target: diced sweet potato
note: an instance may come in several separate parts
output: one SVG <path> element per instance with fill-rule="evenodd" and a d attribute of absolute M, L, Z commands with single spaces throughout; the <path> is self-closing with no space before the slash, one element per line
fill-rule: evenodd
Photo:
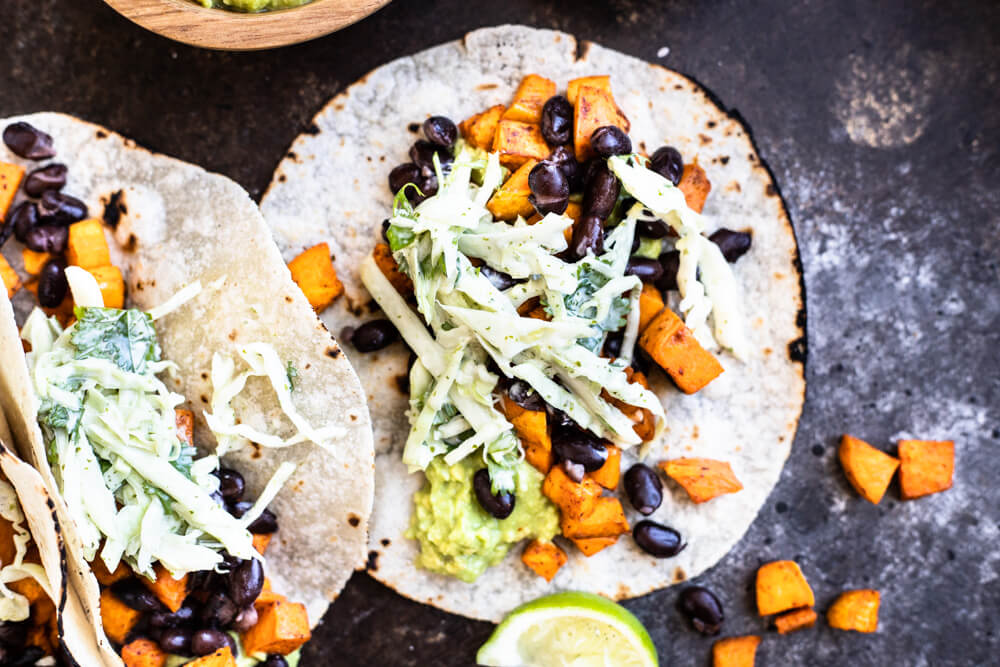
<path fill-rule="evenodd" d="M 17 548 L 14 542 L 14 538 L 15 532 L 12 523 L 4 518 L 0 516 L 0 564 L 7 564 L 12 562 L 16 556 Z"/>
<path fill-rule="evenodd" d="M 39 274 L 41 270 L 51 257 L 49 253 L 34 251 L 26 247 L 22 249 L 22 256 L 24 271 L 31 276 L 35 276 Z"/>
<path fill-rule="evenodd" d="M 581 77 L 569 81 L 567 85 L 567 98 L 570 103 L 575 106 L 577 101 L 579 92 L 582 86 L 587 86 L 603 90 L 610 94 L 612 93 L 611 83 L 609 75 L 597 75 L 593 76 Z"/>
<path fill-rule="evenodd" d="M 252 535 L 252 542 L 254 549 L 263 555 L 265 552 L 272 538 L 272 534 L 268 533 L 258 533 Z"/>
<path fill-rule="evenodd" d="M 944 441 L 900 440 L 899 445 L 900 468 L 899 472 L 901 495 L 903 499 L 912 499 L 946 490 L 952 486 L 954 466 L 954 441 Z"/>
<path fill-rule="evenodd" d="M 126 667 L 162 667 L 166 664 L 167 655 L 159 646 L 156 642 L 149 639 L 138 639 L 127 644 L 122 648 L 121 657 Z"/>
<path fill-rule="evenodd" d="M 567 555 L 560 547 L 551 542 L 542 542 L 536 539 L 529 543 L 524 550 L 521 557 L 522 561 L 537 574 L 550 582 L 557 572 L 567 561 Z"/>
<path fill-rule="evenodd" d="M 805 628 L 813 627 L 817 618 L 816 612 L 811 608 L 801 608 L 784 613 L 774 619 L 776 629 L 779 634 L 787 634 Z"/>
<path fill-rule="evenodd" d="M 574 146 L 577 160 L 581 162 L 589 159 L 595 155 L 590 143 L 591 136 L 595 130 L 601 127 L 611 125 L 617 126 L 627 133 L 628 129 L 627 122 L 620 113 L 609 89 L 585 85 L 581 85 L 578 90 L 574 107 Z"/>
<path fill-rule="evenodd" d="M 36 624 L 48 624 L 51 622 L 55 622 L 57 617 L 55 605 L 49 597 L 41 590 L 39 585 L 39 591 L 32 593 L 38 597 L 32 606 L 32 616 Z"/>
<path fill-rule="evenodd" d="M 377 243 L 373 252 L 373 258 L 383 274 L 389 281 L 399 294 L 406 296 L 413 294 L 413 284 L 411 278 L 401 271 L 392 253 L 390 246 L 384 243 Z"/>
<path fill-rule="evenodd" d="M 91 562 L 91 569 L 93 573 L 103 587 L 110 586 L 116 582 L 126 578 L 132 575 L 132 571 L 124 561 L 120 561 L 114 572 L 109 572 L 103 560 L 98 557 Z"/>
<path fill-rule="evenodd" d="M 322 311 L 343 293 L 344 289 L 333 266 L 328 244 L 320 243 L 304 251 L 292 260 L 288 266 L 293 279 L 303 292 L 314 309 L 318 312 Z"/>
<path fill-rule="evenodd" d="M 639 322 L 639 332 L 643 331 L 656 316 L 662 311 L 665 306 L 662 294 L 658 288 L 651 284 L 643 284 L 639 302 L 640 309 Z"/>
<path fill-rule="evenodd" d="M 249 654 L 258 652 L 287 654 L 293 651 L 309 640 L 311 636 L 306 609 L 302 604 L 281 601 L 277 601 L 258 611 L 259 616 L 257 624 L 242 635 L 244 650 Z"/>
<path fill-rule="evenodd" d="M 702 389 L 723 372 L 723 368 L 715 357 L 701 346 L 680 318 L 670 308 L 664 308 L 647 326 L 639 338 L 639 344 L 669 375 L 681 391 L 690 394 Z"/>
<path fill-rule="evenodd" d="M 186 446 L 190 447 L 194 447 L 194 419 L 192 410 L 180 409 L 175 409 L 175 422 L 178 439 Z"/>
<path fill-rule="evenodd" d="M 713 661 L 713 667 L 754 667 L 756 651 L 761 640 L 759 636 L 748 636 L 732 637 L 718 640 L 714 643 L 712 651 Z"/>
<path fill-rule="evenodd" d="M 606 537 L 582 538 L 570 538 L 574 544 L 585 556 L 589 557 L 610 546 L 617 542 L 619 536 L 610 536 Z"/>
<path fill-rule="evenodd" d="M 578 483 L 569 478 L 560 466 L 552 466 L 543 483 L 543 494 L 561 510 L 563 516 L 578 519 L 587 514 L 594 508 L 597 499 L 601 493 L 601 487 L 593 479 L 586 477 Z"/>
<path fill-rule="evenodd" d="M 827 612 L 827 620 L 830 627 L 843 630 L 852 630 L 864 633 L 872 633 L 877 631 L 880 600 L 880 595 L 879 591 L 869 589 L 848 590 L 839 595 Z"/>
<path fill-rule="evenodd" d="M 88 270 L 98 267 L 106 266 L 111 264 L 109 248 L 104 232 L 102 220 L 95 218 L 91 218 L 70 225 L 66 254 L 67 264 L 77 266 Z"/>
<path fill-rule="evenodd" d="M 190 662 L 184 663 L 186 667 L 236 667 L 237 663 L 235 658 L 230 648 L 227 646 L 218 649 L 214 652 L 196 659 Z"/>
<path fill-rule="evenodd" d="M 556 86 L 555 82 L 536 74 L 528 74 L 522 79 L 511 104 L 503 114 L 502 118 L 528 123 L 540 123 L 542 111 L 545 102 L 556 93 Z"/>
<path fill-rule="evenodd" d="M 850 435 L 843 434 L 838 452 L 839 459 L 848 481 L 861 496 L 874 504 L 878 504 L 886 491 L 896 470 L 899 466 L 899 460 Z"/>
<path fill-rule="evenodd" d="M 102 624 L 106 634 L 111 640 L 119 644 L 124 644 L 129 634 L 139 621 L 142 613 L 132 609 L 126 605 L 113 594 L 110 589 L 104 589 L 100 596 L 100 608 Z"/>
<path fill-rule="evenodd" d="M 548 432 L 546 414 L 544 410 L 538 411 L 526 410 L 504 394 L 501 405 L 504 413 L 513 426 L 518 437 L 522 442 L 527 460 L 543 474 L 547 474 L 552 464 L 553 459 L 551 438 Z"/>
<path fill-rule="evenodd" d="M 43 599 L 47 599 L 47 595 L 42 587 L 34 578 L 29 576 L 7 584 L 7 588 L 27 598 L 28 602 L 33 605 Z"/>
<path fill-rule="evenodd" d="M 169 572 L 160 564 L 155 564 L 154 569 L 156 580 L 152 581 L 144 577 L 139 577 L 142 582 L 154 595 L 158 600 L 172 612 L 178 611 L 187 597 L 189 579 L 186 574 L 179 579 L 173 578 Z"/>
<path fill-rule="evenodd" d="M 569 538 L 584 538 L 617 536 L 628 531 L 629 527 L 620 499 L 612 497 L 599 497 L 594 500 L 593 508 L 578 519 L 570 517 L 564 512 L 561 518 L 561 528 L 562 534 Z"/>
<path fill-rule="evenodd" d="M 735 476 L 728 462 L 704 458 L 679 458 L 660 463 L 665 473 L 683 487 L 694 503 L 699 504 L 724 494 L 733 493 L 742 490 L 743 486 Z"/>
<path fill-rule="evenodd" d="M 4 220 L 25 175 L 25 168 L 15 164 L 0 162 L 0 220 Z"/>
<path fill-rule="evenodd" d="M 108 308 L 122 308 L 124 305 L 124 282 L 122 274 L 118 267 L 111 265 L 105 265 L 87 269 L 94 277 L 97 282 L 102 294 L 104 306 Z"/>
<path fill-rule="evenodd" d="M 711 184 L 704 169 L 696 163 L 684 165 L 681 178 L 677 187 L 683 192 L 688 207 L 699 213 L 703 210 L 704 204 L 711 189 Z"/>
<path fill-rule="evenodd" d="M 756 578 L 756 597 L 759 615 L 766 616 L 802 607 L 812 607 L 815 603 L 814 594 L 797 563 L 786 560 L 767 563 L 759 568 Z"/>
<path fill-rule="evenodd" d="M 473 116 L 460 123 L 459 128 L 464 138 L 474 146 L 488 151 L 492 149 L 497 127 L 506 109 L 503 105 L 496 105 L 479 114 Z"/>
<path fill-rule="evenodd" d="M 510 169 L 518 169 L 529 160 L 542 160 L 548 157 L 551 151 L 542 134 L 539 125 L 511 120 L 501 120 L 497 127 L 492 148 L 493 152 L 499 152 L 501 164 Z"/>
<path fill-rule="evenodd" d="M 263 590 L 253 604 L 258 613 L 263 609 L 272 605 L 278 602 L 287 602 L 287 597 L 271 590 Z"/>
<path fill-rule="evenodd" d="M 31 626 L 28 630 L 25 641 L 27 646 L 34 646 L 40 648 L 46 656 L 54 656 L 55 648 L 58 644 L 58 635 L 52 632 L 55 624 L 43 623 Z"/>
<path fill-rule="evenodd" d="M 15 293 L 21 288 L 21 281 L 15 270 L 12 268 L 4 257 L 0 254 L 0 279 L 6 289 L 8 298 L 12 298 Z"/>
<path fill-rule="evenodd" d="M 620 476 L 621 450 L 616 446 L 608 444 L 606 448 L 608 456 L 604 464 L 599 469 L 585 474 L 591 478 L 606 489 L 613 490 L 617 487 Z"/>
<path fill-rule="evenodd" d="M 520 166 L 493 194 L 487 204 L 487 208 L 496 219 L 503 220 L 512 220 L 520 216 L 525 217 L 530 216 L 534 209 L 528 198 L 531 193 L 528 181 L 528 177 L 531 171 L 538 162 L 533 159 L 529 159 Z"/>

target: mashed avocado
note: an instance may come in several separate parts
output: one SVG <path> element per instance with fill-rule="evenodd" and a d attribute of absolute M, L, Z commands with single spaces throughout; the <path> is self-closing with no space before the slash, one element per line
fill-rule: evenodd
<path fill-rule="evenodd" d="M 312 0 L 194 0 L 206 7 L 212 7 L 241 12 L 258 12 L 290 8 L 295 7 L 309 3 Z"/>
<path fill-rule="evenodd" d="M 516 468 L 516 502 L 512 514 L 504 520 L 498 520 L 483 510 L 474 496 L 472 485 L 473 474 L 483 465 L 481 459 L 475 454 L 450 467 L 438 457 L 426 468 L 427 484 L 413 496 L 415 508 L 406 537 L 420 541 L 421 551 L 416 564 L 431 571 L 454 576 L 466 582 L 473 582 L 486 568 L 503 560 L 512 545 L 526 538 L 535 538 L 549 542 L 559 531 L 559 516 L 555 507 L 541 492 L 543 476 L 528 463 L 521 461 Z"/>

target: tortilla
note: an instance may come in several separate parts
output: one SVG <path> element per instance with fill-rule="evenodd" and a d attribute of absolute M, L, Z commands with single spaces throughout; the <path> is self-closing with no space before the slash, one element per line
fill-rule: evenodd
<path fill-rule="evenodd" d="M 107 130 L 64 115 L 45 113 L 2 121 L 25 120 L 53 136 L 58 160 L 70 166 L 66 192 L 82 198 L 98 216 L 103 209 L 118 245 L 112 243 L 112 261 L 126 276 L 129 306 L 146 309 L 162 303 L 187 284 L 199 279 L 204 287 L 222 278 L 221 284 L 156 323 L 164 358 L 180 365 L 170 388 L 186 397 L 196 416 L 197 443 L 212 442 L 202 416 L 212 389 L 209 374 L 213 352 L 235 357 L 238 346 L 252 342 L 268 343 L 297 369 L 294 398 L 298 410 L 311 424 L 340 426 L 344 433 L 333 455 L 309 444 L 279 450 L 256 448 L 226 456 L 225 463 L 245 475 L 248 498 L 255 498 L 283 460 L 299 466 L 270 507 L 277 514 L 280 528 L 268 550 L 266 570 L 275 590 L 305 604 L 314 626 L 366 555 L 366 525 L 371 511 L 373 452 L 369 418 L 358 377 L 289 274 L 252 199 L 235 182 L 192 165 L 152 153 Z M 28 447 L 50 490 L 57 487 L 45 460 L 45 446 L 36 421 L 37 403 L 29 381 L 11 303 L 2 297 L 0 309 L 0 391 L 15 437 Z M 257 377 L 233 403 L 238 420 L 269 431 L 289 429 L 272 390 Z M 76 532 L 63 520 L 73 583 L 99 627 L 98 584 L 83 561 Z M 12 240 L 3 250 L 13 266 L 20 268 L 20 246 Z M 35 301 L 28 295 L 15 299 L 22 319 Z M 24 162 L 0 148 L 0 160 Z M 66 507 L 56 498 L 61 518 Z"/>
<path fill-rule="evenodd" d="M 559 32 L 508 26 L 474 31 L 463 39 L 385 64 L 331 100 L 313 120 L 310 131 L 297 138 L 277 170 L 261 207 L 286 260 L 314 242 L 329 242 L 348 297 L 321 317 L 333 332 L 373 317 L 357 272 L 362 259 L 372 251 L 392 204 L 386 176 L 395 165 L 408 161 L 407 150 L 418 137 L 408 126 L 440 113 L 458 121 L 496 104 L 508 104 L 523 74 L 537 73 L 556 81 L 562 90 L 570 78 L 610 73 L 615 98 L 633 124 L 630 134 L 640 150 L 651 152 L 663 144 L 675 145 L 689 162 L 695 155 L 714 185 L 704 212 L 711 224 L 753 231 L 753 249 L 732 267 L 745 295 L 744 314 L 752 353 L 744 365 L 725 353 L 719 358 L 727 371 L 706 389 L 692 396 L 681 395 L 661 373 L 653 373 L 653 385 L 667 410 L 667 432 L 650 447 L 646 462 L 691 455 L 728 460 L 745 490 L 695 506 L 673 482 L 667 481 L 664 503 L 651 518 L 679 530 L 689 546 L 676 557 L 660 561 L 639 550 L 629 536 L 589 559 L 569 546 L 570 559 L 550 585 L 523 566 L 516 549 L 471 585 L 415 567 L 418 544 L 404 537 L 412 509 L 411 495 L 424 483 L 422 475 L 408 475 L 400 457 L 409 427 L 406 417 L 407 397 L 398 387 L 407 370 L 408 351 L 401 342 L 371 355 L 346 350 L 368 393 L 376 440 L 376 501 L 371 528 L 369 569 L 373 576 L 410 598 L 465 616 L 496 621 L 521 602 L 561 589 L 587 590 L 621 600 L 695 577 L 721 559 L 744 534 L 779 477 L 791 446 L 804 398 L 804 301 L 797 248 L 790 220 L 771 176 L 759 158 L 746 127 L 716 104 L 700 86 L 679 74 Z M 626 456 L 623 471 L 635 459 Z M 643 517 L 631 512 L 631 524 Z"/>

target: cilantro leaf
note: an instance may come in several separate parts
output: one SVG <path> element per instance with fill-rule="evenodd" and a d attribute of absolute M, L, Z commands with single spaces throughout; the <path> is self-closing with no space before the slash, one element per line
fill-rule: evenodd
<path fill-rule="evenodd" d="M 99 358 L 109 360 L 126 372 L 145 373 L 147 363 L 160 360 L 160 351 L 152 319 L 148 314 L 138 310 L 125 310 L 91 307 L 77 307 L 75 313 L 78 321 L 71 336 L 71 341 L 76 350 L 75 359 Z"/>

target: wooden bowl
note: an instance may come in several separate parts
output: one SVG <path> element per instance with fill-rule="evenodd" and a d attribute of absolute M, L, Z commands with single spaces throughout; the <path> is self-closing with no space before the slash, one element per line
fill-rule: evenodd
<path fill-rule="evenodd" d="M 105 0 L 108 5 L 136 24 L 171 39 L 195 46 L 214 49 L 239 51 L 267 49 L 302 42 L 334 32 L 369 15 L 392 0 L 319 0 L 294 8 L 251 14 L 204 7 L 191 0 Z"/>

